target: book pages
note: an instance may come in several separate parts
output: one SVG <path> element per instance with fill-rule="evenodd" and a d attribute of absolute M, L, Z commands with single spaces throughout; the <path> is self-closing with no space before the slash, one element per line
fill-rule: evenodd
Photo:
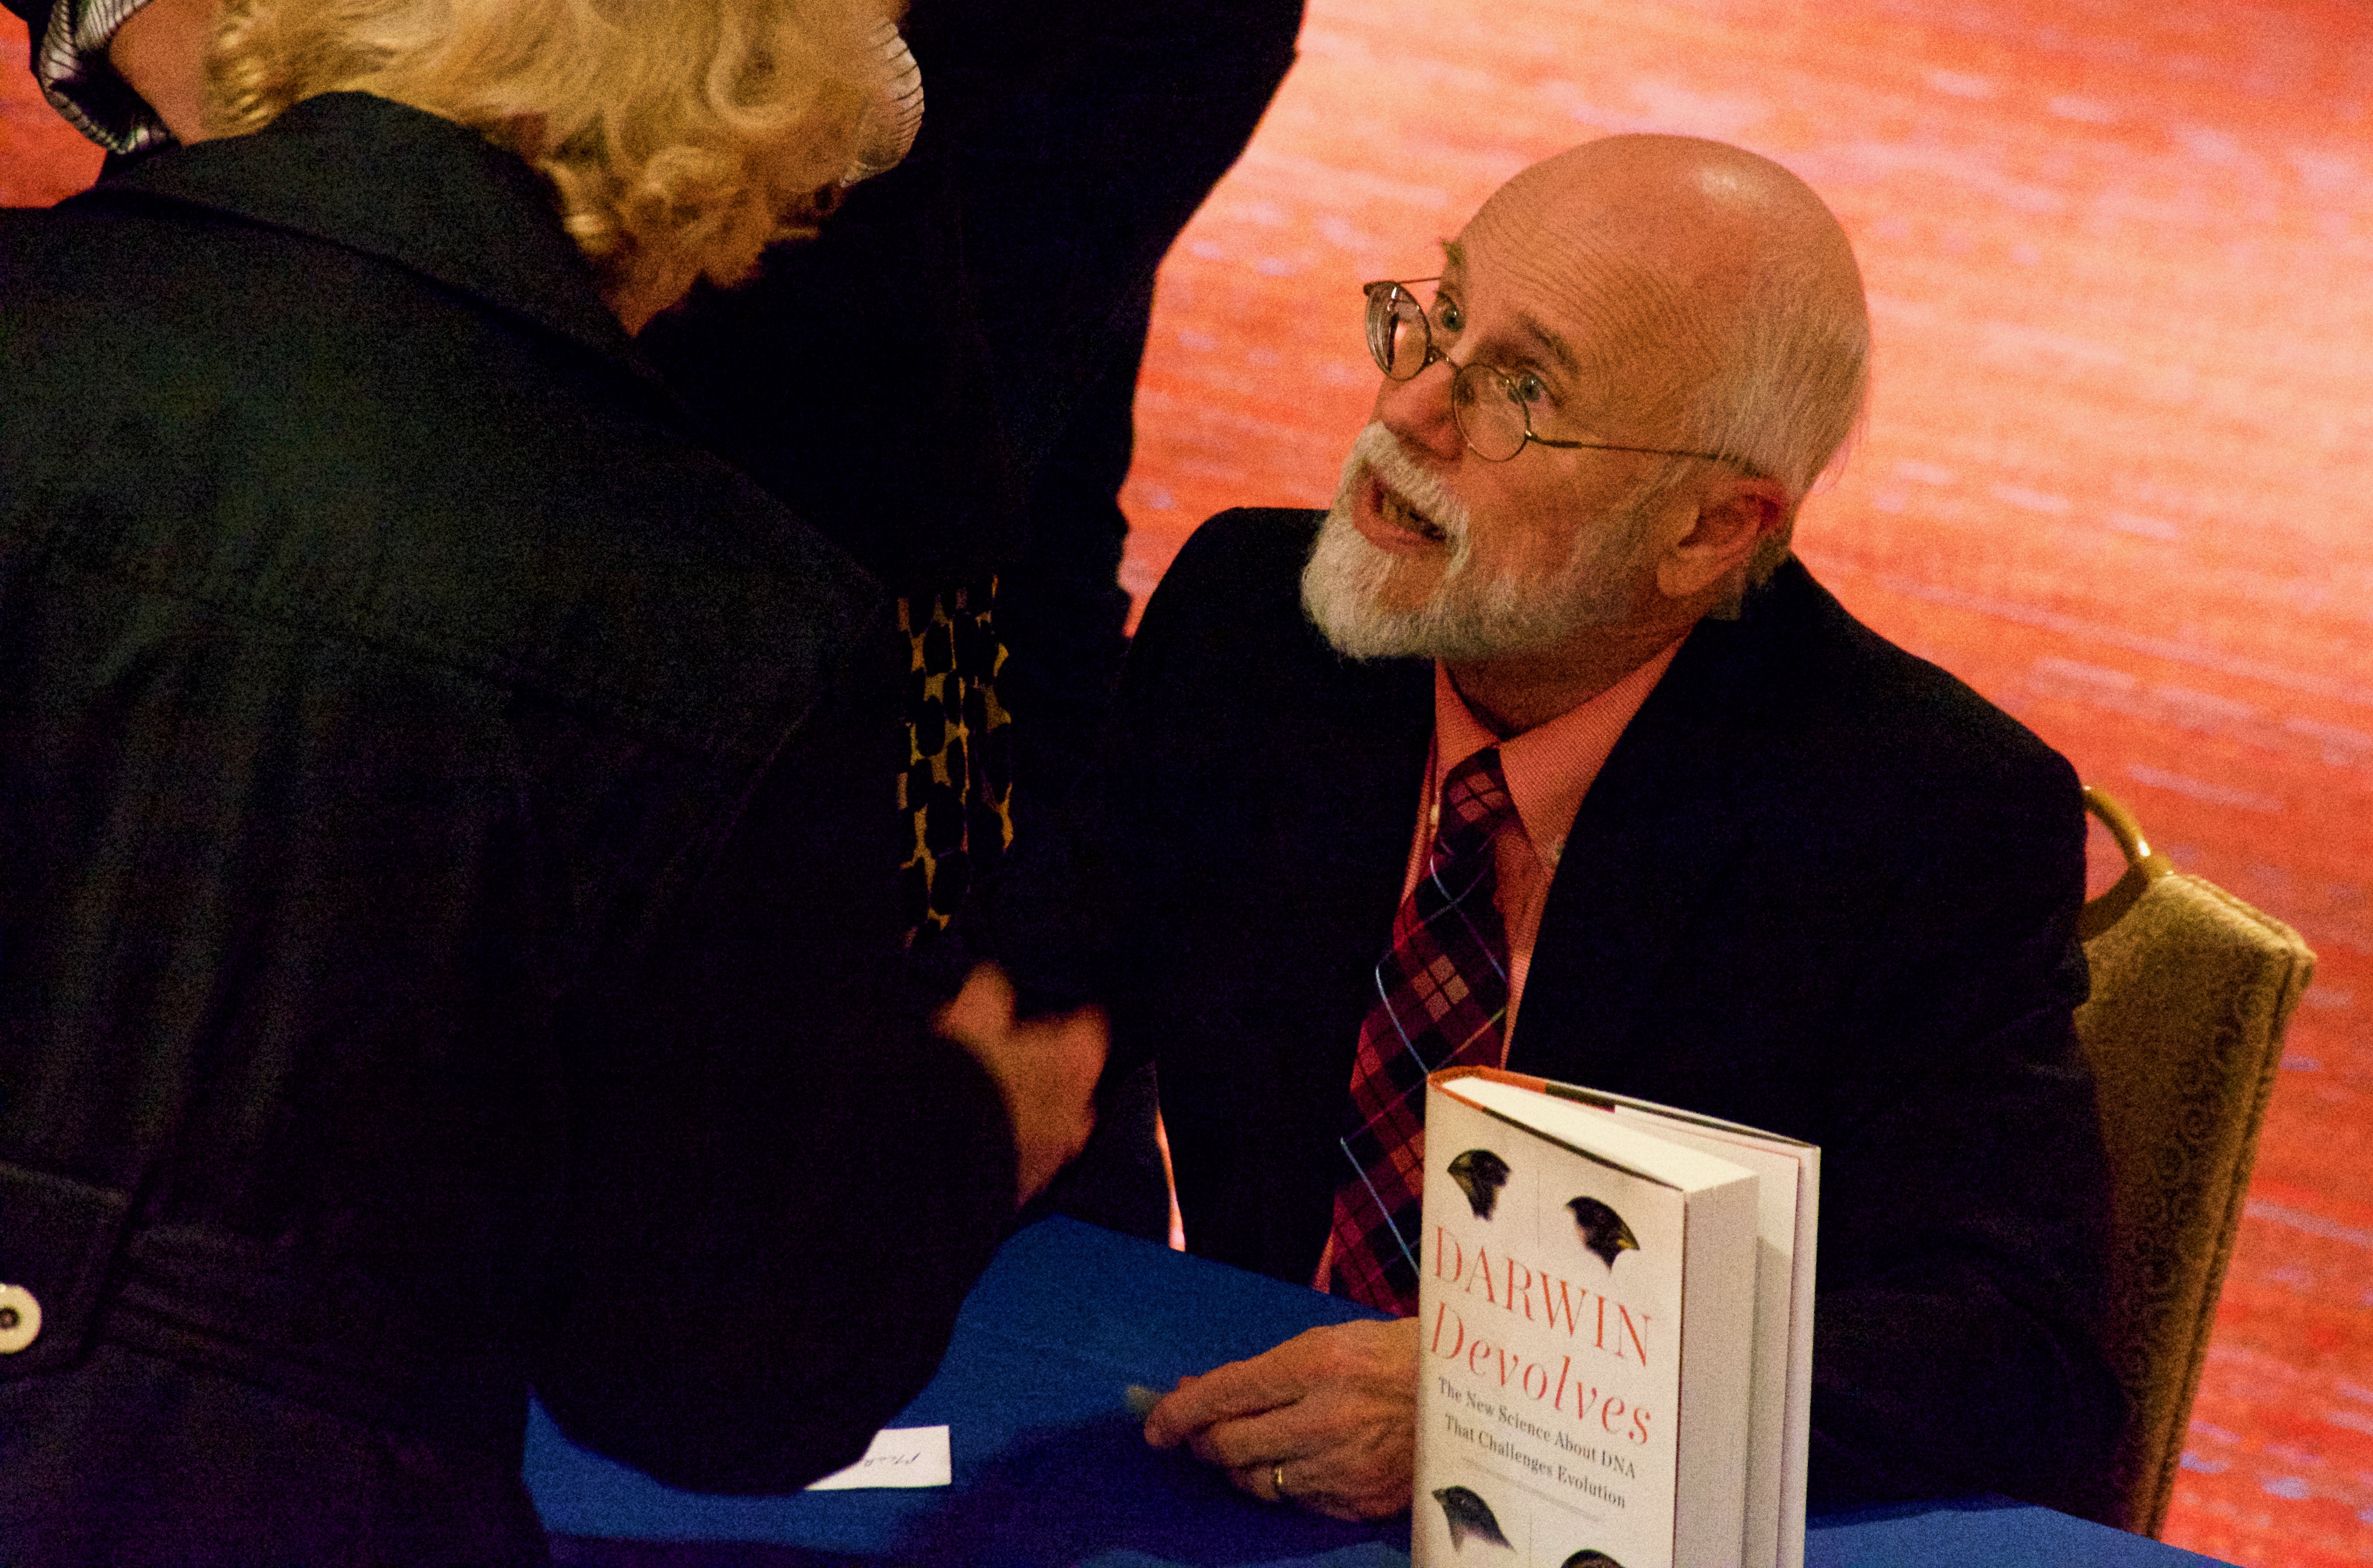
<path fill-rule="evenodd" d="M 1772 1139 L 1719 1123 L 1694 1124 L 1638 1105 L 1619 1105 L 1610 1114 L 1640 1118 L 1662 1137 L 1735 1162 L 1755 1172 L 1759 1178 L 1754 1371 L 1750 1398 L 1747 1513 L 1742 1561 L 1746 1568 L 1802 1568 L 1804 1559 L 1806 1469 L 1808 1457 L 1811 1336 L 1813 1320 L 1814 1252 L 1818 1181 L 1818 1151 L 1810 1145 Z"/>

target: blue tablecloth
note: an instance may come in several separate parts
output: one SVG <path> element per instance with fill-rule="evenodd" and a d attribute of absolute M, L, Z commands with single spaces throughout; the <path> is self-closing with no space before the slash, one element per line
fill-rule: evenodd
<path fill-rule="evenodd" d="M 645 1542 L 766 1543 L 806 1553 L 1016 1568 L 1088 1563 L 1099 1568 L 1408 1568 L 1409 1519 L 1350 1525 L 1253 1501 L 1190 1456 L 1149 1450 L 1122 1399 L 1126 1384 L 1167 1387 L 1180 1376 L 1261 1352 L 1304 1328 L 1371 1315 L 1349 1303 L 1059 1218 L 1015 1235 L 970 1294 L 940 1373 L 893 1426 L 949 1425 L 955 1484 L 946 1489 L 848 1491 L 759 1499 L 681 1492 L 568 1443 L 540 1409 L 532 1410 L 525 1478 L 548 1527 L 558 1535 Z M 1818 1520 L 1808 1533 L 1806 1568 L 1993 1568 L 2024 1563 L 2164 1568 L 2210 1560 L 2047 1511 L 1997 1499 L 1877 1509 Z"/>

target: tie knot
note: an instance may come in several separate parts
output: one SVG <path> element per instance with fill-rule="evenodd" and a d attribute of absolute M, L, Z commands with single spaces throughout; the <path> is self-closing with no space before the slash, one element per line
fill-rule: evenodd
<path fill-rule="evenodd" d="M 1445 778 L 1441 797 L 1437 832 L 1437 856 L 1460 860 L 1483 851 L 1498 830 L 1514 813 L 1496 747 L 1485 747 L 1456 766 Z"/>

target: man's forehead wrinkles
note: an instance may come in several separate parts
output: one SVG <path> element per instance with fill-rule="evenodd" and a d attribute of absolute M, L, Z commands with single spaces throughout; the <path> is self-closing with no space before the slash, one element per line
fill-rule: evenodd
<path fill-rule="evenodd" d="M 1527 300 L 1554 324 L 1581 323 L 1587 339 L 1632 339 L 1696 341 L 1702 333 L 1707 302 L 1690 279 L 1675 276 L 1669 269 L 1616 255 L 1573 255 L 1568 263 L 1544 269 Z"/>
<path fill-rule="evenodd" d="M 1515 324 L 1570 367 L 1580 362 L 1590 341 L 1634 312 L 1631 282 L 1599 256 L 1569 252 L 1549 257 L 1510 257 L 1496 291 L 1506 301 Z"/>
<path fill-rule="evenodd" d="M 1704 309 L 1690 275 L 1675 268 L 1637 233 L 1609 223 L 1547 224 L 1530 221 L 1521 214 L 1487 206 L 1444 252 L 1464 265 L 1463 273 L 1444 276 L 1469 311 L 1468 333 L 1479 334 L 1476 350 L 1487 358 L 1530 345 L 1559 365 L 1560 393 L 1571 417 L 1585 422 L 1620 419 L 1672 403 L 1696 377 L 1706 359 Z"/>
<path fill-rule="evenodd" d="M 1560 377 L 1559 394 L 1569 419 L 1588 425 L 1646 430 L 1659 422 L 1696 378 L 1702 357 L 1702 330 L 1687 288 L 1609 248 L 1585 245 L 1532 249 L 1482 258 L 1490 269 L 1490 314 L 1496 318 L 1494 335 L 1510 344 L 1536 340 L 1565 349 L 1566 368 Z M 1469 277 L 1470 309 L 1486 305 L 1479 280 Z"/>

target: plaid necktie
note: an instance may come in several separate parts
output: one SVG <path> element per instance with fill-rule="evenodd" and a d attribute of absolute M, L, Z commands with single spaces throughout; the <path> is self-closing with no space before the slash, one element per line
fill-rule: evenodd
<path fill-rule="evenodd" d="M 1508 994 L 1505 934 L 1495 899 L 1494 835 L 1514 813 L 1496 748 L 1486 747 L 1451 771 L 1440 793 L 1436 832 L 1424 869 L 1394 919 L 1392 947 L 1374 969 L 1378 1000 L 1362 1024 L 1350 1089 L 1354 1129 L 1338 1141 L 1354 1175 L 1338 1189 L 1331 1225 L 1336 1291 L 1377 1308 L 1411 1316 L 1416 1310 L 1423 1150 L 1422 1090 L 1428 1073 L 1452 1064 L 1499 1066 Z"/>

